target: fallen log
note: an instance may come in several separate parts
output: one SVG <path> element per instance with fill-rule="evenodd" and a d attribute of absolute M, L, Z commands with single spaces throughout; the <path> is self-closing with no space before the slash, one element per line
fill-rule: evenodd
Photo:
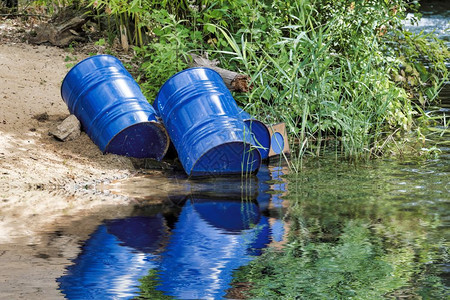
<path fill-rule="evenodd" d="M 249 75 L 242 74 L 225 69 L 216 66 L 220 63 L 216 60 L 210 60 L 201 56 L 194 54 L 190 54 L 191 59 L 188 63 L 189 67 L 206 67 L 214 70 L 219 73 L 226 85 L 229 90 L 239 92 L 248 92 L 253 88 L 250 84 L 251 79 Z"/>
<path fill-rule="evenodd" d="M 85 14 L 75 15 L 71 15 L 68 13 L 62 13 L 59 17 L 47 23 L 43 23 L 35 29 L 36 34 L 34 37 L 30 37 L 29 40 L 30 42 L 35 44 L 50 43 L 53 45 L 63 47 L 70 45 L 73 41 L 83 41 L 86 39 L 82 36 L 83 32 L 82 27 L 87 21 L 87 17 Z"/>

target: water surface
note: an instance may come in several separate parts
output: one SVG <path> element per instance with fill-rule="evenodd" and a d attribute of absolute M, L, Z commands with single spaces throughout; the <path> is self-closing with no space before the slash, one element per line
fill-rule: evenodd
<path fill-rule="evenodd" d="M 168 200 L 174 205 L 163 211 L 149 205 L 138 205 L 129 217 L 105 220 L 90 236 L 81 249 L 81 253 L 67 269 L 66 275 L 58 279 L 61 291 L 69 299 L 105 299 L 142 297 L 148 299 L 172 298 L 181 299 L 223 299 L 231 285 L 233 271 L 257 257 L 264 248 L 282 243 L 285 232 L 283 217 L 283 201 L 279 196 L 287 189 L 280 177 L 287 168 L 274 166 L 268 167 L 264 166 L 257 177 L 242 180 L 238 178 L 222 178 L 197 181 L 183 181 L 184 192 L 178 191 L 168 195 Z"/>

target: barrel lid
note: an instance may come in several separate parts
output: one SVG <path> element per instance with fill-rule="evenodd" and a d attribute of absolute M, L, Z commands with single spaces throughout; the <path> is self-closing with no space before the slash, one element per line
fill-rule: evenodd
<path fill-rule="evenodd" d="M 138 158 L 152 158 L 158 160 L 162 160 L 168 149 L 169 145 L 169 138 L 167 133 L 162 124 L 152 121 L 147 122 L 141 122 L 128 127 L 122 130 L 111 139 L 105 148 L 104 152 Z"/>
<path fill-rule="evenodd" d="M 257 147 L 261 154 L 261 158 L 264 159 L 268 158 L 271 144 L 271 140 L 269 128 L 262 122 L 253 117 L 247 112 L 240 107 L 239 115 L 244 121 L 249 128 L 253 135 L 253 137 L 256 143 Z"/>
<path fill-rule="evenodd" d="M 271 144 L 271 139 L 269 130 L 267 126 L 262 122 L 255 119 L 250 119 L 244 121 L 249 128 L 252 133 L 257 147 L 261 155 L 261 159 L 265 159 L 268 158 L 269 153 Z"/>
<path fill-rule="evenodd" d="M 228 143 L 224 143 L 210 149 L 206 152 L 194 163 L 192 168 L 187 175 L 192 176 L 218 176 L 238 174 L 250 174 L 257 173 L 261 164 L 261 155 L 257 148 L 249 144 L 242 142 L 230 142 Z"/>

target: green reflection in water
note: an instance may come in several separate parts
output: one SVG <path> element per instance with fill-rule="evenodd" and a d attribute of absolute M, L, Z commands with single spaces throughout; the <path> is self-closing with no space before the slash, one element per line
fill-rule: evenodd
<path fill-rule="evenodd" d="M 450 166 L 448 155 L 444 153 L 440 159 L 429 160 L 375 161 L 363 166 L 356 166 L 324 160 L 312 163 L 299 175 L 287 177 L 289 194 L 285 198 L 291 204 L 286 219 L 289 224 L 288 245 L 282 250 L 270 250 L 236 273 L 235 283 L 250 283 L 249 298 L 262 299 L 375 299 L 385 298 L 442 299 L 450 296 L 448 282 L 449 250 L 448 234 L 450 216 L 449 212 L 449 174 Z"/>
<path fill-rule="evenodd" d="M 174 298 L 164 294 L 165 293 L 157 289 L 158 286 L 161 285 L 160 280 L 159 271 L 154 269 L 150 269 L 148 274 L 139 280 L 141 284 L 140 287 L 141 292 L 139 296 L 132 299 L 135 300 L 152 299 L 165 300 L 169 300 Z"/>

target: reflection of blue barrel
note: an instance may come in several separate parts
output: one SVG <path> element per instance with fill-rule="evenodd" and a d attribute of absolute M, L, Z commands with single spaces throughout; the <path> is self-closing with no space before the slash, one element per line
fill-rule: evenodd
<path fill-rule="evenodd" d="M 64 79 L 61 88 L 61 94 L 69 109 L 70 113 L 74 114 L 80 121 L 85 131 L 102 152 L 106 152 L 140 158 L 147 158 L 162 159 L 168 147 L 168 137 L 163 125 L 157 122 L 155 111 L 143 95 L 138 85 L 119 60 L 111 55 L 96 55 L 88 58 L 80 62 L 70 70 Z"/>
<path fill-rule="evenodd" d="M 278 155 L 282 153 L 285 147 L 285 144 L 283 135 L 279 132 L 274 132 L 271 138 L 271 146 L 274 153 L 274 154 Z"/>
<path fill-rule="evenodd" d="M 258 181 L 258 192 L 257 201 L 260 208 L 261 212 L 263 212 L 269 209 L 270 201 L 272 195 L 269 193 L 271 190 L 269 181 L 272 180 L 271 174 L 267 165 L 266 164 L 262 164 L 260 169 L 257 175 Z"/>
<path fill-rule="evenodd" d="M 245 111 L 241 109 L 240 114 L 244 121 L 246 123 L 253 135 L 253 137 L 256 143 L 262 159 L 268 158 L 271 143 L 271 139 L 269 130 L 266 125 L 262 122 L 257 120 Z"/>
<path fill-rule="evenodd" d="M 106 225 L 109 233 L 111 233 L 117 237 L 121 241 L 121 245 L 133 248 L 144 253 L 151 253 L 155 252 L 162 247 L 165 240 L 165 235 L 167 235 L 167 229 L 164 225 L 164 218 L 159 213 L 158 215 L 149 217 L 150 216 L 138 216 L 112 220 L 107 221 Z"/>
<path fill-rule="evenodd" d="M 261 156 L 249 130 L 239 115 L 239 110 L 235 101 L 218 73 L 208 68 L 192 68 L 180 72 L 172 76 L 161 88 L 156 99 L 156 105 L 171 139 L 177 151 L 181 162 L 187 174 L 191 176 L 222 175 L 255 172 L 260 168 Z"/>
<path fill-rule="evenodd" d="M 208 204 L 206 199 L 192 199 L 183 208 L 165 251 L 161 253 L 160 276 L 160 285 L 156 288 L 177 299 L 223 299 L 231 285 L 233 271 L 254 259 L 253 254 L 260 254 L 261 248 L 265 248 L 270 241 L 270 231 L 266 217 L 260 215 L 257 206 L 253 203 L 246 203 L 227 201 L 216 201 Z M 246 209 L 242 210 L 236 215 L 229 215 L 228 212 L 235 211 L 235 205 L 248 205 Z M 246 221 L 249 213 L 256 223 L 249 228 L 250 224 Z M 232 208 L 223 209 L 232 204 Z M 237 224 L 232 224 L 234 220 Z M 207 216 L 208 220 L 203 219 Z"/>
<path fill-rule="evenodd" d="M 162 246 L 167 235 L 164 219 L 160 214 L 155 216 L 141 217 L 113 220 L 99 226 L 84 245 L 80 254 L 74 261 L 73 265 L 68 266 L 65 275 L 57 279 L 61 291 L 67 299 L 130 299 L 139 295 L 139 280 L 148 274 L 149 270 L 158 267 L 157 256 L 151 252 L 156 252 Z"/>
<path fill-rule="evenodd" d="M 231 233 L 238 233 L 244 230 L 249 229 L 259 223 L 261 216 L 257 203 L 250 201 L 232 201 L 220 200 L 212 201 L 209 199 L 204 199 L 196 198 L 193 204 L 195 210 L 202 218 L 204 220 L 211 225 L 217 228 L 223 229 Z"/>

